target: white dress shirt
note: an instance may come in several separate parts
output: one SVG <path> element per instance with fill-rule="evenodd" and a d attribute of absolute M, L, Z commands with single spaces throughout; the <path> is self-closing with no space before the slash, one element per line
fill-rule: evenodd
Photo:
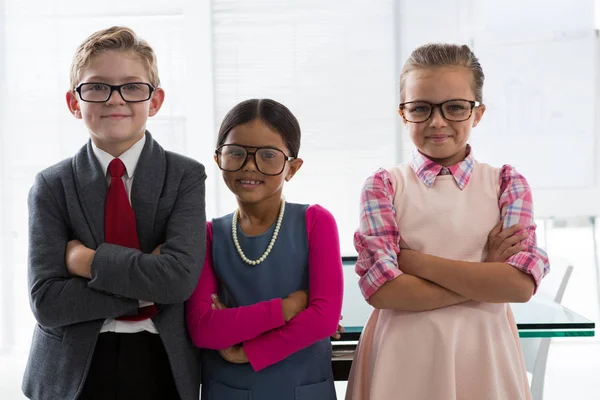
<path fill-rule="evenodd" d="M 131 191 L 135 169 L 144 146 L 146 139 L 145 134 L 139 141 L 118 157 L 125 165 L 126 171 L 122 178 L 131 204 Z M 122 321 L 106 318 L 100 332 L 135 333 L 145 331 L 152 333 L 159 334 L 151 319 L 147 319 L 140 321 Z M 107 186 L 110 185 L 111 178 L 108 172 L 108 167 L 110 163 L 115 157 L 97 147 L 94 143 L 92 144 L 93 151 L 107 177 Z M 141 307 L 147 306 L 154 303 L 139 301 Z"/>

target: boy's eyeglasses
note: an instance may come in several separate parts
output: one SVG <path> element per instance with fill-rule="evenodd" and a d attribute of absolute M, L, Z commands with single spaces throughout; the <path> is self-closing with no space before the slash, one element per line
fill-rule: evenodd
<path fill-rule="evenodd" d="M 420 123 L 427 121 L 432 116 L 434 108 L 439 107 L 442 117 L 447 120 L 453 122 L 461 122 L 467 120 L 471 117 L 473 109 L 481 105 L 481 102 L 461 99 L 453 99 L 441 103 L 435 104 L 423 101 L 414 101 L 402 103 L 398 106 L 403 117 L 407 122 Z"/>
<path fill-rule="evenodd" d="M 86 102 L 97 103 L 107 102 L 111 97 L 113 92 L 117 91 L 125 102 L 134 103 L 148 101 L 155 89 L 152 85 L 142 82 L 132 82 L 119 85 L 111 85 L 104 83 L 82 83 L 74 89 L 78 93 L 81 100 Z"/>
<path fill-rule="evenodd" d="M 288 156 L 282 151 L 278 149 L 270 147 L 254 147 L 229 144 L 219 146 L 215 152 L 219 168 L 224 171 L 231 172 L 235 172 L 241 170 L 246 164 L 251 155 L 254 159 L 254 163 L 259 172 L 265 175 L 272 176 L 280 175 L 283 171 L 285 167 L 285 163 L 296 158 Z M 254 149 L 254 151 L 250 151 L 247 149 Z"/>

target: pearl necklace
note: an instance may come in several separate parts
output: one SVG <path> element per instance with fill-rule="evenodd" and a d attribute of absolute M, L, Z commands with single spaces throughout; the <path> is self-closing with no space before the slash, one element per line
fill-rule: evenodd
<path fill-rule="evenodd" d="M 285 200 L 282 199 L 277 221 L 274 230 L 272 237 L 269 244 L 267 248 L 261 257 L 256 260 L 251 260 L 247 258 L 242 249 L 239 243 L 237 232 L 237 223 L 239 215 L 239 209 L 236 210 L 233 216 L 232 225 L 232 234 L 234 243 L 237 251 L 242 260 L 246 263 L 253 266 L 257 265 L 263 262 L 267 257 L 270 253 L 278 236 L 279 231 L 281 226 L 284 214 L 285 208 Z"/>

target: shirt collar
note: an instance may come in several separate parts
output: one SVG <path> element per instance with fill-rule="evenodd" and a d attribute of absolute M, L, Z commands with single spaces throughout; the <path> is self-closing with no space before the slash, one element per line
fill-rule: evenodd
<path fill-rule="evenodd" d="M 125 166 L 128 178 L 132 178 L 146 141 L 145 133 L 140 140 L 139 140 L 127 150 L 118 157 L 122 161 Z M 109 164 L 115 157 L 106 152 L 98 147 L 92 142 L 92 149 L 102 168 L 106 176 Z"/>
<path fill-rule="evenodd" d="M 412 160 L 410 162 L 410 166 L 419 178 L 428 187 L 432 187 L 440 173 L 444 167 L 428 158 L 415 149 L 413 152 Z M 467 155 L 465 159 L 454 165 L 446 168 L 454 178 L 460 189 L 463 190 L 467 185 L 472 175 L 475 159 L 470 145 L 467 145 Z"/>

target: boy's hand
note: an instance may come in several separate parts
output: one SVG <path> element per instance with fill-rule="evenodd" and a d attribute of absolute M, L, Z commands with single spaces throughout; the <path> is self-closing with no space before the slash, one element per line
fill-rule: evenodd
<path fill-rule="evenodd" d="M 529 237 L 527 232 L 516 233 L 522 228 L 519 223 L 503 230 L 502 229 L 503 222 L 501 220 L 490 232 L 488 236 L 487 249 L 487 256 L 485 262 L 505 262 L 508 258 L 517 253 L 526 249 L 526 245 L 519 243 Z"/>
<path fill-rule="evenodd" d="M 250 362 L 249 361 L 243 348 L 241 345 L 235 345 L 223 350 L 219 350 L 219 354 L 220 354 L 222 358 L 231 363 L 241 364 Z"/>
<path fill-rule="evenodd" d="M 65 259 L 68 272 L 74 276 L 79 276 L 84 278 L 91 279 L 91 265 L 95 252 L 95 251 L 86 247 L 78 240 L 70 240 L 67 245 Z"/>
<path fill-rule="evenodd" d="M 162 244 L 159 245 L 153 250 L 151 254 L 156 255 L 161 255 L 160 250 L 162 246 Z"/>
<path fill-rule="evenodd" d="M 300 290 L 292 293 L 282 300 L 282 304 L 283 314 L 285 322 L 288 322 L 307 307 L 308 303 L 308 292 L 304 290 Z"/>

